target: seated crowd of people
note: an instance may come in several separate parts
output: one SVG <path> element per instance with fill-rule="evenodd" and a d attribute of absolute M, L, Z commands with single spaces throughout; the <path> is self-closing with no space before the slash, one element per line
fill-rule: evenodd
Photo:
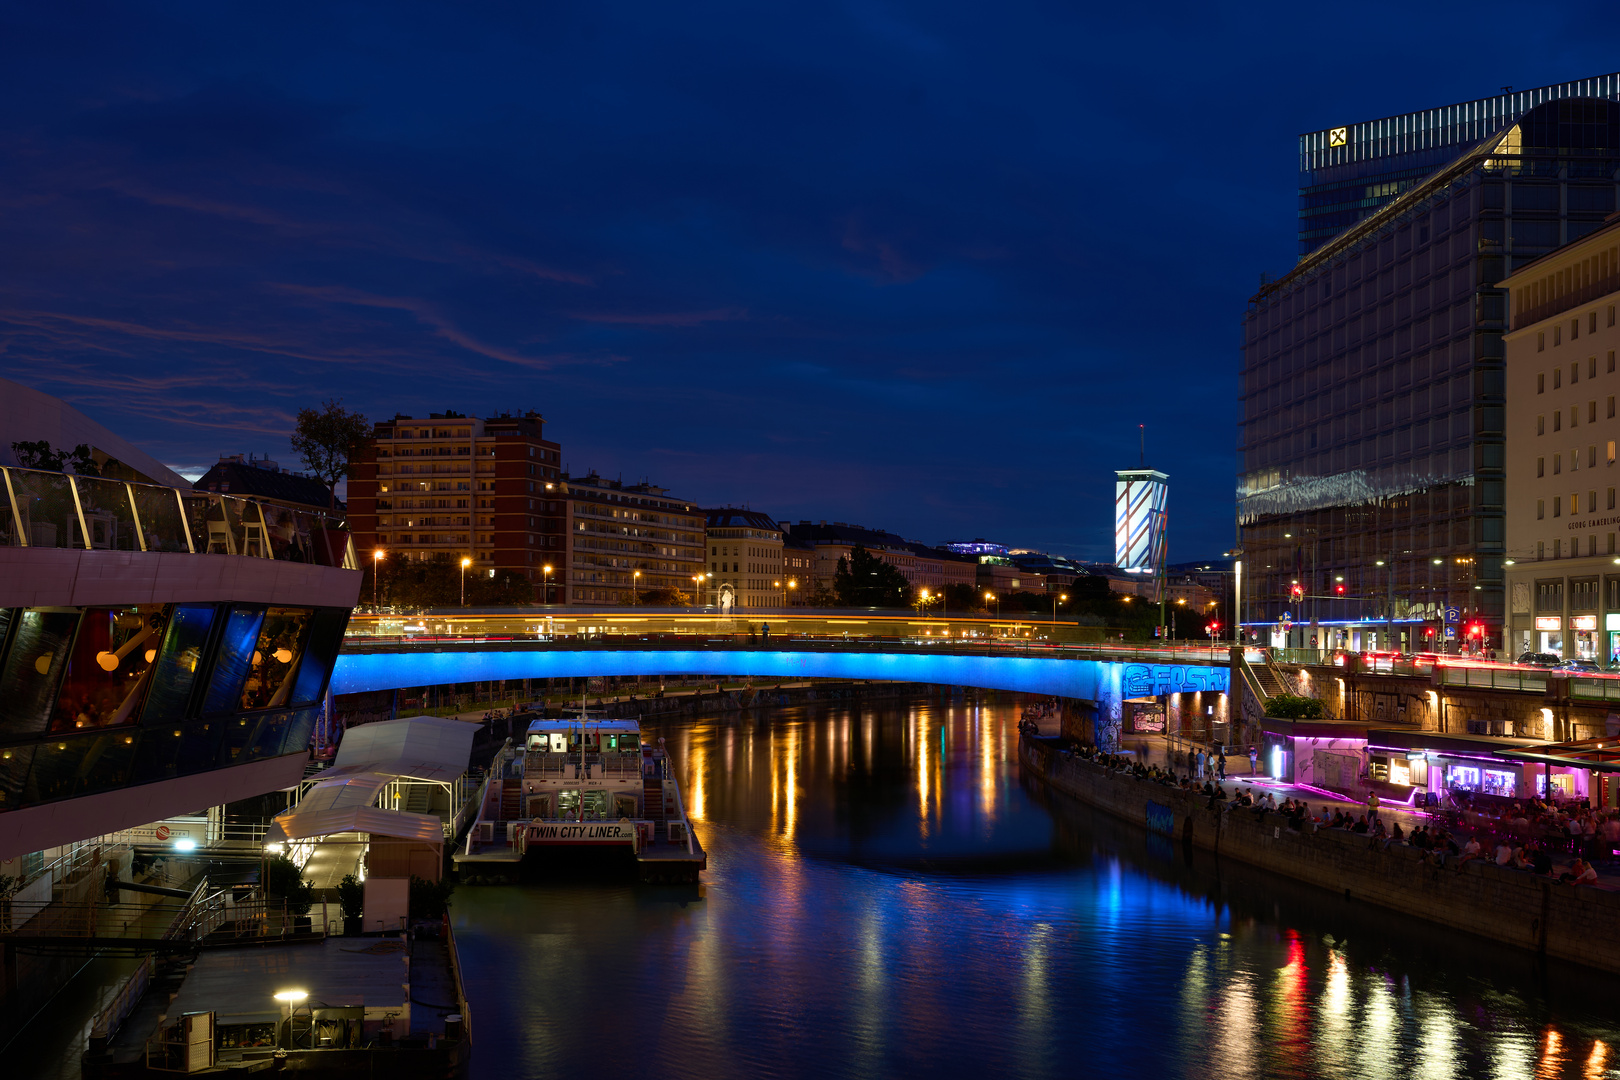
<path fill-rule="evenodd" d="M 1241 785 L 1231 796 L 1214 780 L 1199 781 L 1193 774 L 1182 775 L 1134 755 L 1105 752 L 1085 742 L 1069 741 L 1063 751 L 1119 773 L 1204 795 L 1207 810 L 1250 811 L 1258 818 L 1273 813 L 1283 815 L 1292 831 L 1304 831 L 1307 824 L 1319 829 L 1334 829 L 1367 836 L 1372 846 L 1386 850 L 1399 844 L 1422 852 L 1421 865 L 1458 869 L 1474 860 L 1488 858 L 1500 867 L 1526 871 L 1567 883 L 1592 885 L 1598 881 L 1597 871 L 1590 861 L 1578 854 L 1565 870 L 1555 870 L 1548 840 L 1517 842 L 1511 837 L 1500 837 L 1489 851 L 1476 836 L 1461 840 L 1440 824 L 1421 823 L 1408 832 L 1394 819 L 1386 826 L 1374 799 L 1368 809 L 1323 806 L 1315 813 L 1305 801 L 1288 796 L 1279 803 L 1272 792 Z M 1563 809 L 1534 798 L 1526 805 L 1516 803 L 1501 820 L 1509 825 L 1538 825 L 1547 830 L 1560 830 L 1573 839 L 1576 851 L 1587 851 L 1580 840 L 1600 837 L 1620 843 L 1620 816 L 1582 807 Z"/>

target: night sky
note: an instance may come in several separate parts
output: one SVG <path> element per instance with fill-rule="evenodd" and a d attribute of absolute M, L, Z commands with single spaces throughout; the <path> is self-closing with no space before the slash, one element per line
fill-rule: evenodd
<path fill-rule="evenodd" d="M 198 472 L 224 452 L 256 452 L 295 466 L 286 438 L 296 409 L 335 396 L 369 416 L 538 409 L 571 470 L 657 483 L 695 502 L 882 527 L 925 542 L 977 536 L 1088 558 L 1111 558 L 1112 470 L 1138 464 L 1137 424 L 1147 424 L 1149 464 L 1171 473 L 1171 561 L 1216 555 L 1231 544 L 1240 318 L 1260 276 L 1293 264 L 1299 132 L 1615 70 L 1609 5 L 1313 5 L 1261 8 L 999 4 L 592 4 L 166 5 L 5 4 L 0 16 L 0 373 L 61 396 L 181 470 Z"/>

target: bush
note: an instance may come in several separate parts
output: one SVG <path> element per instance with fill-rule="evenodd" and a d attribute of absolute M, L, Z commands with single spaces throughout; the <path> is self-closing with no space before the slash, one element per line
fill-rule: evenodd
<path fill-rule="evenodd" d="M 438 919 L 443 917 L 446 911 L 455 886 L 454 881 L 444 880 L 433 882 L 411 875 L 409 887 L 409 914 L 412 919 Z"/>
<path fill-rule="evenodd" d="M 363 915 L 364 897 L 364 887 L 354 874 L 347 874 L 341 881 L 336 889 L 341 910 L 345 919 L 359 918 Z"/>
<path fill-rule="evenodd" d="M 1274 696 L 1267 701 L 1265 711 L 1267 716 L 1282 719 L 1318 719 L 1325 715 L 1324 703 L 1318 699 L 1285 693 Z"/>
<path fill-rule="evenodd" d="M 284 899 L 295 916 L 303 916 L 308 914 L 314 899 L 314 885 L 301 877 L 301 869 L 285 854 L 265 858 L 263 887 L 267 896 Z"/>

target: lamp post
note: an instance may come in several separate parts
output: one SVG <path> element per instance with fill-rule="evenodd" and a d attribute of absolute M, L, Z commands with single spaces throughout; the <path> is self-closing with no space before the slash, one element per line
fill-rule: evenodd
<path fill-rule="evenodd" d="M 550 565 L 543 565 L 543 577 L 544 602 L 548 605 L 552 602 L 550 594 L 551 582 L 551 576 L 554 568 Z"/>
<path fill-rule="evenodd" d="M 1000 601 L 999 594 L 989 591 L 984 594 L 987 605 L 993 600 L 996 605 L 996 617 L 1000 619 Z"/>
<path fill-rule="evenodd" d="M 1055 623 L 1057 619 L 1057 607 L 1060 602 L 1066 602 L 1068 598 L 1066 594 L 1061 594 L 1053 593 L 1053 610 L 1052 621 Z"/>
<path fill-rule="evenodd" d="M 292 1018 L 298 1005 L 306 1001 L 308 997 L 308 992 L 301 989 L 289 989 L 276 992 L 271 996 L 281 1005 L 286 1006 L 288 1017 L 288 1041 L 292 1044 L 284 1049 L 296 1049 L 296 1035 L 293 1029 Z"/>
<path fill-rule="evenodd" d="M 467 557 L 463 557 L 460 561 L 460 570 L 461 606 L 466 607 L 465 588 L 465 574 L 467 569 L 471 564 L 471 559 Z"/>
<path fill-rule="evenodd" d="M 642 575 L 641 571 L 637 570 L 632 573 L 632 603 L 634 607 L 638 602 L 637 592 L 638 590 L 638 580 Z"/>
<path fill-rule="evenodd" d="M 373 605 L 374 611 L 377 607 L 378 601 L 378 577 L 380 569 L 380 562 L 384 556 L 384 550 L 380 548 L 374 550 L 373 582 L 374 588 Z"/>

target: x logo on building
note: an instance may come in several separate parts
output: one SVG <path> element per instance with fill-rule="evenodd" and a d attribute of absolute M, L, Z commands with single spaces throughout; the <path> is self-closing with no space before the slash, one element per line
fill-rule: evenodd
<path fill-rule="evenodd" d="M 1330 147 L 1344 146 L 1347 144 L 1347 127 L 1338 127 L 1330 130 L 1329 135 L 1329 143 Z"/>

